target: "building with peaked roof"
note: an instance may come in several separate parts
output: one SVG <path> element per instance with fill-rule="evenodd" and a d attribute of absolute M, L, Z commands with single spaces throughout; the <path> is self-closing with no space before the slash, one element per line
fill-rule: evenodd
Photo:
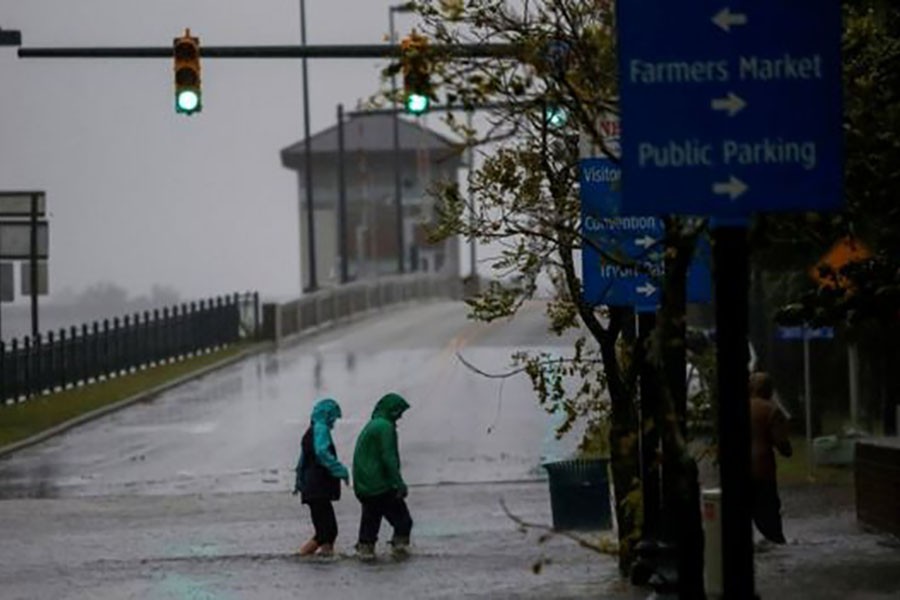
<path fill-rule="evenodd" d="M 393 127 L 391 114 L 355 115 L 344 122 L 344 176 L 348 221 L 348 268 L 351 279 L 398 272 L 398 251 L 402 252 L 405 270 L 457 273 L 459 269 L 459 244 L 456 238 L 437 245 L 427 244 L 422 225 L 432 219 L 434 203 L 427 193 L 429 186 L 439 180 L 457 180 L 463 157 L 462 146 L 417 123 L 399 118 L 399 149 L 404 248 L 398 250 L 395 192 Z M 334 284 L 339 280 L 340 267 L 338 219 L 339 181 L 339 126 L 335 125 L 310 136 L 315 237 L 316 271 L 320 285 Z M 305 169 L 305 140 L 301 140 L 281 150 L 282 166 L 297 172 L 301 240 L 305 239 L 307 228 Z M 300 243 L 300 256 L 304 290 L 309 286 L 307 242 Z"/>

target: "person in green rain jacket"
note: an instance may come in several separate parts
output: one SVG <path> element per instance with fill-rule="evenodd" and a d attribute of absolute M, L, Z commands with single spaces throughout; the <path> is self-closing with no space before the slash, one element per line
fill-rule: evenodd
<path fill-rule="evenodd" d="M 302 556 L 314 554 L 331 555 L 338 530 L 332 502 L 340 499 L 340 479 L 349 483 L 349 474 L 347 469 L 339 460 L 330 434 L 336 420 L 342 416 L 340 407 L 335 400 L 328 398 L 320 401 L 314 406 L 309 427 L 302 438 L 300 456 L 296 469 L 296 480 L 294 493 L 300 493 L 302 502 L 309 506 L 315 532 L 314 537 L 302 545 L 298 553 Z"/>
<path fill-rule="evenodd" d="M 357 552 L 361 559 L 374 559 L 374 552 L 382 518 L 386 519 L 394 529 L 391 544 L 395 555 L 403 555 L 408 551 L 412 521 L 406 502 L 407 488 L 401 474 L 396 424 L 410 405 L 397 393 L 390 393 L 383 396 L 377 403 L 370 420 L 357 438 L 353 459 L 354 491 L 362 506 Z"/>

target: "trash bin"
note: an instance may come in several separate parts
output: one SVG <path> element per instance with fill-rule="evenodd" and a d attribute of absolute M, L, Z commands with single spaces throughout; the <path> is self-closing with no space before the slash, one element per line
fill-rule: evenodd
<path fill-rule="evenodd" d="M 600 459 L 577 459 L 547 463 L 543 465 L 548 474 L 553 526 L 554 530 L 594 530 L 607 529 L 611 527 L 610 497 L 607 470 L 608 461 Z"/>
<path fill-rule="evenodd" d="M 838 435 L 821 436 L 813 439 L 813 457 L 815 466 L 851 466 L 854 461 L 856 442 L 868 436 L 862 432 L 851 430 Z"/>

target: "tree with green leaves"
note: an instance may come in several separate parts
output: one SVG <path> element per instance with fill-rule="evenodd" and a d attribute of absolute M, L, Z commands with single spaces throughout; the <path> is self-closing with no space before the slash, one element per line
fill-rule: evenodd
<path fill-rule="evenodd" d="M 562 359 L 522 352 L 514 356 L 531 377 L 543 405 L 549 410 L 562 410 L 567 417 L 560 431 L 568 430 L 577 419 L 587 420 L 587 442 L 607 435 L 618 526 L 620 569 L 627 574 L 634 559 L 634 546 L 641 537 L 642 504 L 638 444 L 637 380 L 641 366 L 649 359 L 663 376 L 662 406 L 656 419 L 662 434 L 664 455 L 678 499 L 670 516 L 679 538 L 683 597 L 702 598 L 702 541 L 696 466 L 689 454 L 677 407 L 684 404 L 684 279 L 697 237 L 706 226 L 702 220 L 668 218 L 666 224 L 664 305 L 654 337 L 634 338 L 634 310 L 623 307 L 594 307 L 583 300 L 579 261 L 581 250 L 589 243 L 610 263 L 624 260 L 614 248 L 600 247 L 582 235 L 578 179 L 579 147 L 591 146 L 597 154 L 616 159 L 603 126 L 617 111 L 617 72 L 611 4 L 608 0 L 545 0 L 534 2 L 425 0 L 410 3 L 423 19 L 423 34 L 436 45 L 505 43 L 516 50 L 510 55 L 491 58 L 455 58 L 432 53 L 434 84 L 446 103 L 487 111 L 487 126 L 477 131 L 448 113 L 447 121 L 472 147 L 483 148 L 480 167 L 470 174 L 467 191 L 452 183 L 433 189 L 438 201 L 432 239 L 460 235 L 502 248 L 492 262 L 495 278 L 484 291 L 469 301 L 473 318 L 488 321 L 512 316 L 527 300 L 539 296 L 543 280 L 552 291 L 546 309 L 549 331 L 557 335 L 573 329 L 581 333 L 571 355 Z M 561 377 L 547 378 L 547 361 L 552 361 Z"/>

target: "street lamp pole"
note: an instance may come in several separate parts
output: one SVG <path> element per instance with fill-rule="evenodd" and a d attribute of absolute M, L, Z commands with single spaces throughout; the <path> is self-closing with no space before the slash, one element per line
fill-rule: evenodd
<path fill-rule="evenodd" d="M 392 74 L 391 79 L 391 86 L 393 102 L 395 110 L 392 117 L 394 184 L 394 198 L 396 214 L 396 235 L 398 251 L 398 273 L 405 273 L 405 254 L 404 243 L 402 194 L 401 181 L 401 168 L 399 134 L 399 118 L 397 109 L 397 87 L 396 74 Z M 389 19 L 390 41 L 392 45 L 397 45 L 394 16 L 395 12 L 410 12 L 409 4 L 402 4 L 389 6 Z"/>
<path fill-rule="evenodd" d="M 474 202 L 474 197 L 471 191 L 471 184 L 474 168 L 474 153 L 471 139 L 469 139 L 467 145 L 467 189 L 470 205 L 469 209 L 470 227 L 474 231 L 477 219 Z M 473 233 L 469 240 L 470 276 L 472 279 L 472 285 L 476 285 L 478 281 L 477 268 L 477 240 Z M 470 133 L 473 128 L 473 116 L 471 111 L 467 111 L 467 126 Z"/>
<path fill-rule="evenodd" d="M 308 287 L 303 291 L 314 291 L 318 288 L 316 262 L 314 210 L 310 129 L 310 116 L 308 83 L 307 58 L 302 57 L 302 80 L 305 165 L 304 169 L 306 206 L 307 217 L 306 238 L 308 254 L 308 266 L 309 274 Z M 305 0 L 300 0 L 300 16 L 301 44 L 304 48 L 307 44 Z M 303 268 L 301 263 L 301 277 L 300 284 L 303 288 Z"/>

